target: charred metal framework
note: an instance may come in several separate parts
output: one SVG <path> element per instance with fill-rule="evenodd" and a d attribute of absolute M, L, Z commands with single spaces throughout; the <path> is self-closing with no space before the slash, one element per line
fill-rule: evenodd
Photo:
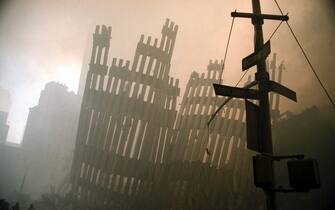
<path fill-rule="evenodd" d="M 261 194 L 253 186 L 251 162 L 251 152 L 246 150 L 245 135 L 245 119 L 244 100 L 233 99 L 208 128 L 207 120 L 224 98 L 216 98 L 211 84 L 219 81 L 219 73 L 222 68 L 222 62 L 210 62 L 207 68 L 207 74 L 192 73 L 186 88 L 179 111 L 177 115 L 176 102 L 180 92 L 178 79 L 174 79 L 169 75 L 171 58 L 175 42 L 178 26 L 167 20 L 163 26 L 161 39 L 151 42 L 151 37 L 146 38 L 142 35 L 136 49 L 133 63 L 114 58 L 110 67 L 107 66 L 111 28 L 97 26 L 93 39 L 93 50 L 84 92 L 72 170 L 72 192 L 76 199 L 75 209 L 221 209 L 225 208 L 254 209 L 261 204 Z M 282 64 L 277 72 L 275 55 L 270 65 L 273 79 L 277 75 L 281 81 Z M 279 96 L 270 96 L 275 120 L 278 116 Z"/>

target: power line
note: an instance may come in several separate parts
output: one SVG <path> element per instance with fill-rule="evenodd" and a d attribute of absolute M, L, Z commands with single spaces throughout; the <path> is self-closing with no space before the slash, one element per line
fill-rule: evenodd
<path fill-rule="evenodd" d="M 221 84 L 222 80 L 222 76 L 226 60 L 227 56 L 228 49 L 230 44 L 231 36 L 234 24 L 235 17 L 233 17 L 232 20 L 229 33 L 228 38 L 227 44 L 225 50 L 224 58 L 221 70 L 219 77 L 219 81 Z"/>
<path fill-rule="evenodd" d="M 276 28 L 272 33 L 269 38 L 269 40 L 271 40 L 279 28 L 283 22 L 284 21 L 281 21 Z"/>
<path fill-rule="evenodd" d="M 324 91 L 327 97 L 334 108 L 335 108 L 335 103 L 333 99 L 331 97 L 329 93 L 319 77 L 316 71 L 302 46 L 298 39 L 289 23 L 286 20 L 286 23 L 291 33 L 298 45 L 304 56 L 310 67 L 310 68 L 314 74 L 318 81 L 320 85 Z M 283 15 L 283 12 L 277 1 L 278 0 L 274 0 L 275 4 L 276 2 L 277 7 L 282 15 Z"/>
<path fill-rule="evenodd" d="M 282 15 L 283 15 L 283 12 L 277 1 L 278 0 L 274 0 L 275 4 L 276 2 L 277 7 Z"/>
<path fill-rule="evenodd" d="M 230 43 L 232 31 L 233 29 L 235 17 L 232 18 L 232 19 L 230 28 L 227 42 L 226 46 L 225 51 L 223 62 L 221 69 L 221 71 L 219 77 L 219 82 L 221 85 L 222 80 L 222 76 L 225 65 L 226 60 L 227 56 Z M 217 96 L 216 95 L 214 102 L 214 106 L 213 106 L 215 110 L 217 100 Z M 207 124 L 208 130 L 208 134 L 210 130 L 209 129 L 210 124 L 208 122 Z M 211 119 L 212 117 L 212 116 L 217 114 L 218 111 L 216 111 L 212 114 Z"/>
<path fill-rule="evenodd" d="M 225 65 L 226 60 L 229 47 L 231 38 L 231 36 L 234 24 L 235 17 L 232 18 L 232 19 L 230 28 L 227 42 L 225 50 L 224 57 L 222 65 L 220 74 L 219 75 L 219 82 L 221 85 L 222 80 L 222 76 Z M 208 141 L 210 138 L 210 124 L 208 123 L 204 126 L 207 127 L 207 135 Z M 216 95 L 214 102 L 214 110 L 216 105 L 217 100 L 217 96 Z M 218 112 L 214 112 L 212 115 L 212 116 L 216 114 Z M 208 149 L 208 153 L 209 152 L 208 148 L 206 148 L 206 152 Z"/>
<path fill-rule="evenodd" d="M 238 81 L 235 85 L 235 87 L 237 87 L 247 73 L 249 69 L 247 69 Z"/>

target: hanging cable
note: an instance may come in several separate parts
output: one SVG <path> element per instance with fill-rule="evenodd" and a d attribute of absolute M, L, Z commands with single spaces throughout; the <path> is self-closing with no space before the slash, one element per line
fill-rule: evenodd
<path fill-rule="evenodd" d="M 227 42 L 225 50 L 224 58 L 223 61 L 220 74 L 219 75 L 219 82 L 221 85 L 222 81 L 222 76 L 225 65 L 226 60 L 227 56 L 230 43 L 232 31 L 233 29 L 235 17 L 232 18 L 232 19 L 230 28 Z M 214 106 L 213 106 L 215 110 L 215 108 L 217 100 L 217 96 L 216 95 L 214 102 Z M 209 127 L 210 125 L 210 124 L 207 123 L 208 131 L 208 136 L 210 131 Z"/>
<path fill-rule="evenodd" d="M 334 108 L 335 108 L 335 103 L 333 99 L 331 97 L 328 91 L 322 82 L 313 66 L 310 61 L 310 60 L 305 52 L 305 51 L 302 46 L 294 32 L 288 21 L 286 21 L 286 23 L 291 33 L 299 47 L 303 54 L 306 60 L 309 65 L 310 68 L 314 74 L 314 75 L 317 79 L 320 85 L 324 91 L 328 99 Z M 282 15 L 283 15 L 283 12 L 277 1 L 278 0 L 274 0 L 275 4 L 276 2 L 277 7 Z"/>
<path fill-rule="evenodd" d="M 238 81 L 235 85 L 236 88 L 245 76 L 247 73 L 249 69 L 247 69 Z"/>
<path fill-rule="evenodd" d="M 232 19 L 230 28 L 227 42 L 225 50 L 224 57 L 221 69 L 219 76 L 219 84 L 223 83 L 222 82 L 222 77 L 223 71 L 225 67 L 225 64 L 227 56 L 230 43 L 232 31 L 233 29 L 235 17 L 232 18 Z M 209 143 L 210 135 L 210 123 L 206 123 L 207 129 L 207 135 L 208 141 Z M 217 101 L 217 97 L 216 95 L 214 102 L 214 109 L 215 109 Z M 210 152 L 208 148 L 206 146 L 206 150 L 207 154 L 210 154 Z M 215 112 L 211 115 L 214 116 L 212 115 L 218 112 L 216 112 Z"/>
<path fill-rule="evenodd" d="M 271 35 L 270 35 L 269 39 L 270 41 L 275 34 L 283 22 L 284 21 L 281 21 Z"/>
<path fill-rule="evenodd" d="M 274 1 L 277 6 L 277 7 L 282 15 L 283 15 L 283 12 L 277 1 L 278 0 L 274 0 Z"/>
<path fill-rule="evenodd" d="M 225 65 L 226 60 L 227 56 L 228 49 L 230 44 L 231 36 L 234 24 L 235 17 L 233 17 L 232 20 L 229 33 L 228 38 L 227 44 L 225 50 L 224 58 L 223 63 L 221 69 L 221 71 L 219 77 L 219 82 L 221 85 L 222 80 L 222 76 Z"/>

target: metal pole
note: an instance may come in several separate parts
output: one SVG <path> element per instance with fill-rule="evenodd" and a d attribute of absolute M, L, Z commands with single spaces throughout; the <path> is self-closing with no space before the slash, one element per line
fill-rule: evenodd
<path fill-rule="evenodd" d="M 260 107 L 259 120 L 260 138 L 263 142 L 260 142 L 261 152 L 267 153 L 269 154 L 273 154 L 272 138 L 271 129 L 271 121 L 269 105 L 269 100 L 268 91 L 266 85 L 269 79 L 269 75 L 266 69 L 266 65 L 265 60 L 260 60 L 257 65 L 257 71 L 255 77 L 258 82 L 259 86 L 260 95 L 259 106 Z M 262 26 L 264 22 L 262 18 L 253 18 L 252 23 L 254 26 L 254 48 L 255 52 L 261 49 L 264 45 L 263 32 Z M 268 190 L 264 190 L 265 192 L 267 208 L 269 210 L 276 210 L 275 196 L 275 192 Z M 260 0 L 252 0 L 253 14 L 260 15 L 261 13 Z"/>

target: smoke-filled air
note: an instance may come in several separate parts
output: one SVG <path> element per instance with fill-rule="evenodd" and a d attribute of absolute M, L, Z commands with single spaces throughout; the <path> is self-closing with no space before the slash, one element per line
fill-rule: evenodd
<path fill-rule="evenodd" d="M 331 0 L 212 0 L 208 1 L 170 0 L 145 0 L 141 1 L 91 0 L 5 0 L 0 2 L 0 210 L 80 210 L 158 210 L 162 209 L 205 210 L 227 209 L 234 210 L 254 209 L 259 210 L 335 210 L 335 170 L 333 166 L 335 142 L 335 71 L 333 67 L 335 47 L 335 2 Z"/>

